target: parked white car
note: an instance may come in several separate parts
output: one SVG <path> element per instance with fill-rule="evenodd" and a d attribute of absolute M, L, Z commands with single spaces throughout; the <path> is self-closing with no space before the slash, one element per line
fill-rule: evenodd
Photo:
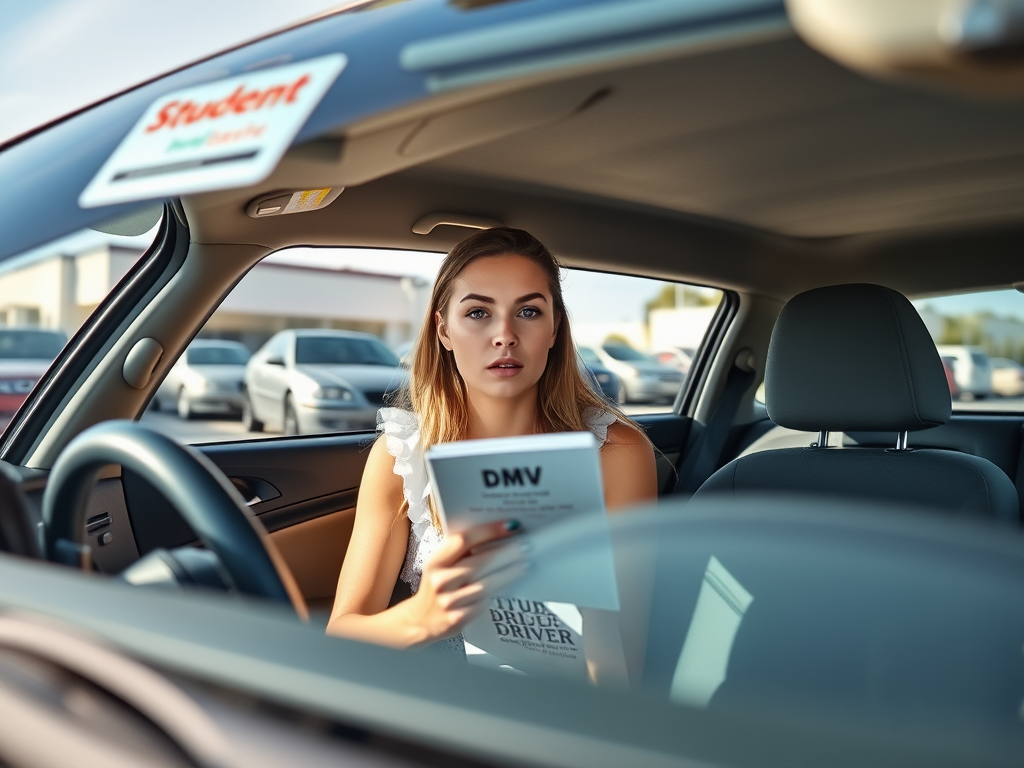
<path fill-rule="evenodd" d="M 254 354 L 246 369 L 243 396 L 243 422 L 250 431 L 272 430 L 290 434 L 309 434 L 375 428 L 376 414 L 388 395 L 406 384 L 408 374 L 401 368 L 397 355 L 379 339 L 369 334 L 329 329 L 294 329 L 279 332 Z"/>
<path fill-rule="evenodd" d="M 990 397 L 993 393 L 992 373 L 993 369 L 990 358 L 980 347 L 963 345 L 937 345 L 938 352 L 944 358 L 950 358 L 953 366 L 954 377 L 959 390 L 960 396 L 966 395 L 976 398 Z"/>
<path fill-rule="evenodd" d="M 225 414 L 238 417 L 242 411 L 242 385 L 245 368 L 251 354 L 242 343 L 231 341 L 197 339 L 193 341 L 170 370 L 154 397 L 153 406 L 157 410 L 174 408 L 181 419 L 190 419 L 199 414 Z"/>
<path fill-rule="evenodd" d="M 992 388 L 995 394 L 1008 397 L 1018 397 L 1024 394 L 1024 366 L 1013 360 L 1006 358 L 992 358 Z"/>

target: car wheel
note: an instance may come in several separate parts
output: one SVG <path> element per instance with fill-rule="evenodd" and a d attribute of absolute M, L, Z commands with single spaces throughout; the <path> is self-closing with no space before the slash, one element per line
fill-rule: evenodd
<path fill-rule="evenodd" d="M 285 435 L 297 435 L 301 434 L 297 414 L 291 393 L 286 396 L 284 407 L 284 428 L 283 430 Z"/>
<path fill-rule="evenodd" d="M 244 430 L 251 432 L 262 432 L 264 428 L 263 422 L 255 418 L 251 401 L 246 390 L 243 394 L 243 400 L 241 420 Z"/>
<path fill-rule="evenodd" d="M 192 419 L 193 415 L 189 398 L 185 388 L 183 386 L 179 391 L 177 401 L 177 413 L 179 417 L 184 420 Z"/>

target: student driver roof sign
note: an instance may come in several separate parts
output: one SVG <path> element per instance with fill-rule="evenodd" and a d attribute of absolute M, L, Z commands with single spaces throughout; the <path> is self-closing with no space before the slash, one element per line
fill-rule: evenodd
<path fill-rule="evenodd" d="M 348 62 L 343 54 L 335 54 L 299 63 L 260 71 L 166 94 L 152 104 L 81 194 L 78 204 L 83 208 L 243 186 L 257 182 L 269 176 L 303 124 Z"/>

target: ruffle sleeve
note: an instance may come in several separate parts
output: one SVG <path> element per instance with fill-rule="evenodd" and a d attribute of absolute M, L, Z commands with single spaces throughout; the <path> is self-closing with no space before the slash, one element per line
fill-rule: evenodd
<path fill-rule="evenodd" d="M 619 419 L 614 412 L 602 409 L 591 407 L 586 410 L 584 417 L 588 427 L 602 445 L 607 441 L 607 436 L 608 428 Z"/>
<path fill-rule="evenodd" d="M 378 431 L 384 435 L 388 452 L 395 458 L 394 472 L 403 478 L 403 494 L 408 507 L 407 513 L 416 539 L 421 539 L 432 526 L 428 500 L 431 490 L 420 440 L 418 420 L 414 413 L 398 408 L 381 408 L 378 413 Z"/>

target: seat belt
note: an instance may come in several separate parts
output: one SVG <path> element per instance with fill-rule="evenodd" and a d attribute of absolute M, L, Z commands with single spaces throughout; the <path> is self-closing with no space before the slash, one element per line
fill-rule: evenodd
<path fill-rule="evenodd" d="M 753 382 L 756 373 L 754 354 L 745 349 L 737 354 L 735 361 L 728 374 L 724 388 L 714 413 L 679 467 L 679 472 L 673 494 L 691 495 L 718 469 L 722 454 L 733 420 L 744 395 Z"/>

